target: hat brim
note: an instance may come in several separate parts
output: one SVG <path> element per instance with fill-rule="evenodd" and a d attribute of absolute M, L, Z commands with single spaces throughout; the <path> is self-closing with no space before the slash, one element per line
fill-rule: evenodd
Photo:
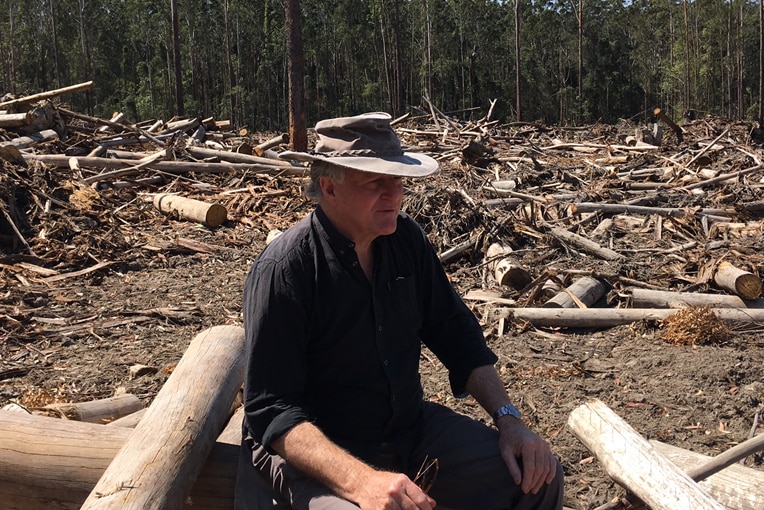
<path fill-rule="evenodd" d="M 427 155 L 414 153 L 405 153 L 401 156 L 383 157 L 371 157 L 349 156 L 328 157 L 315 153 L 287 151 L 278 154 L 281 159 L 304 162 L 323 161 L 339 166 L 372 173 L 406 177 L 423 177 L 438 172 L 438 162 Z"/>

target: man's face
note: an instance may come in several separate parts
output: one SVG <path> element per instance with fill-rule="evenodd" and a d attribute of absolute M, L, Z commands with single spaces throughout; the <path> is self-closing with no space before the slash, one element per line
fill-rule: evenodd
<path fill-rule="evenodd" d="M 343 182 L 338 182 L 328 177 L 321 177 L 323 195 L 322 206 L 337 229 L 355 243 L 369 243 L 378 236 L 391 234 L 395 232 L 397 224 L 397 216 L 402 204 L 403 194 L 403 185 L 401 177 L 377 174 L 348 169 Z"/>

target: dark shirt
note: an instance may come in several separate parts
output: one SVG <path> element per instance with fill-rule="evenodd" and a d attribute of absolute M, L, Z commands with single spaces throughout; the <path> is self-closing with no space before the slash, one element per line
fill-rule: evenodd
<path fill-rule="evenodd" d="M 312 421 L 333 441 L 365 461 L 372 461 L 382 443 L 388 443 L 405 460 L 416 436 L 423 395 L 419 375 L 421 342 L 428 346 L 448 369 L 452 391 L 462 397 L 469 374 L 476 367 L 492 364 L 498 359 L 487 347 L 478 321 L 455 292 L 423 231 L 407 214 L 400 213 L 396 233 L 375 239 L 373 277 L 371 283 L 365 276 L 351 241 L 340 234 L 320 208 L 269 244 L 253 264 L 245 284 L 243 308 L 248 357 L 245 391 L 245 431 L 268 449 L 272 441 L 303 421 Z"/>

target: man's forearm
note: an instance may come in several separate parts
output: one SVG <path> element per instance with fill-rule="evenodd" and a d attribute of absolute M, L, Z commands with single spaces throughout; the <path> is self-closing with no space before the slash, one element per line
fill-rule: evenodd
<path fill-rule="evenodd" d="M 491 415 L 504 404 L 510 403 L 510 400 L 502 381 L 493 365 L 486 365 L 474 369 L 468 378 L 466 384 L 466 389 L 490 415 Z"/>
<path fill-rule="evenodd" d="M 301 471 L 322 483 L 337 494 L 351 501 L 355 500 L 355 496 L 363 487 L 363 480 L 372 474 L 374 469 L 353 456 L 328 439 L 319 428 L 308 422 L 304 422 L 291 429 L 272 444 L 272 448 L 282 457 Z"/>

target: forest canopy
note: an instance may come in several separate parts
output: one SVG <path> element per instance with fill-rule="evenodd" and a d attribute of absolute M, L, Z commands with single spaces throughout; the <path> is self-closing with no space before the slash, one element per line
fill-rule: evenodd
<path fill-rule="evenodd" d="M 424 104 L 424 96 L 444 112 L 469 112 L 474 108 L 486 109 L 495 99 L 494 117 L 504 120 L 533 120 L 562 125 L 614 121 L 619 118 L 648 119 L 655 106 L 677 118 L 690 111 L 734 118 L 756 118 L 759 114 L 760 71 L 759 38 L 761 4 L 745 0 L 638 0 L 628 1 L 596 0 L 301 0 L 306 114 L 310 124 L 323 117 L 379 110 L 400 114 Z M 0 13 L 1 91 L 17 96 L 91 80 L 97 85 L 89 93 L 67 98 L 76 109 L 107 118 L 117 110 L 133 120 L 168 118 L 178 112 L 177 90 L 182 90 L 182 107 L 188 115 L 223 117 L 254 130 L 283 130 L 287 124 L 287 61 L 284 1 L 275 0 L 8 0 Z M 172 8 L 177 10 L 177 31 L 173 31 Z M 176 75 L 174 35 L 179 56 Z"/>

